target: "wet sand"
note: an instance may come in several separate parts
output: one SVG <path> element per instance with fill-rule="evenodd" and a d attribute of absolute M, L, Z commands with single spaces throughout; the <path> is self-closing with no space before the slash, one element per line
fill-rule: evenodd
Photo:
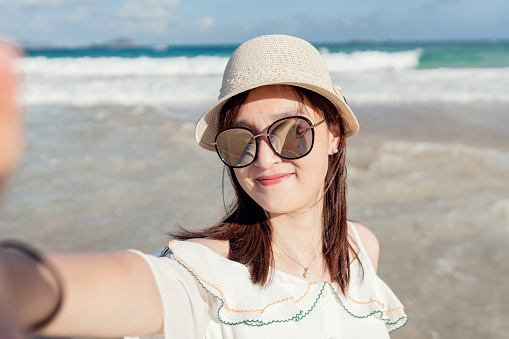
<path fill-rule="evenodd" d="M 506 245 L 509 239 L 509 112 L 508 106 L 386 105 L 353 107 L 361 124 L 361 133 L 348 140 L 349 217 L 370 227 L 378 237 L 381 245 L 379 273 L 405 304 L 410 319 L 407 325 L 392 334 L 392 338 L 503 338 L 509 330 L 505 317 L 509 312 L 509 293 L 502 288 L 509 272 Z M 164 246 L 167 241 L 164 233 L 178 222 L 187 227 L 203 227 L 218 219 L 223 205 L 221 184 L 222 166 L 215 153 L 204 151 L 196 146 L 192 136 L 194 123 L 170 118 L 172 112 L 112 107 L 77 109 L 51 107 L 32 109 L 27 112 L 28 136 L 27 152 L 4 203 L 0 224 L 2 238 L 19 238 L 45 250 L 79 251 L 136 248 L 148 252 Z"/>
<path fill-rule="evenodd" d="M 365 136 L 351 139 L 349 157 L 349 195 L 350 217 L 361 221 L 372 229 L 379 238 L 381 249 L 379 274 L 406 304 L 409 323 L 392 334 L 392 338 L 505 338 L 509 328 L 505 318 L 509 311 L 509 294 L 503 287 L 509 272 L 509 264 L 506 259 L 509 236 L 509 137 L 507 130 L 509 123 L 508 107 L 501 106 L 485 107 L 415 107 L 399 106 L 394 109 L 390 107 L 372 107 L 356 110 Z"/>

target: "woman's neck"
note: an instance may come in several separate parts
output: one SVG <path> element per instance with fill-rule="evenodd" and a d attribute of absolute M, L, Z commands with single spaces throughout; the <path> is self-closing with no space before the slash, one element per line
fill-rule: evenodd
<path fill-rule="evenodd" d="M 277 256 L 297 261 L 303 265 L 308 265 L 311 260 L 322 250 L 322 220 L 321 209 L 315 208 L 304 212 L 288 214 L 270 215 L 271 226 L 273 231 L 272 239 L 276 246 L 273 246 L 273 250 Z"/>

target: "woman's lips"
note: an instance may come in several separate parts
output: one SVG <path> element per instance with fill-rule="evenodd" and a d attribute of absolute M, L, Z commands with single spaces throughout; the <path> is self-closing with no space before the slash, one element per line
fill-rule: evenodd
<path fill-rule="evenodd" d="M 293 173 L 285 173 L 283 174 L 278 174 L 267 176 L 261 176 L 257 178 L 256 177 L 256 181 L 262 185 L 266 186 L 275 185 L 285 181 L 291 177 Z"/>

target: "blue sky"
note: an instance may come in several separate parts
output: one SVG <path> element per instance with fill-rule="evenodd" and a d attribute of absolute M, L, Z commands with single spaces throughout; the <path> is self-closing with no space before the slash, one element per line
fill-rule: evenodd
<path fill-rule="evenodd" d="M 509 0 L 371 0 L 341 1 L 337 0 L 291 1 L 261 0 L 250 1 L 208 0 L 0 0 L 0 35 L 22 41 L 77 45 L 103 42 L 120 37 L 129 37 L 140 43 L 196 44 L 209 43 L 238 43 L 259 35 L 278 33 L 295 35 L 313 42 L 339 42 L 353 39 L 376 40 L 430 40 L 473 39 L 509 39 Z"/>

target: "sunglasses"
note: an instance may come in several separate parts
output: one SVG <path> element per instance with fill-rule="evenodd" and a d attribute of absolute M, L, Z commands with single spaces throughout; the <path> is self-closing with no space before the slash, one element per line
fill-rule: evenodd
<path fill-rule="evenodd" d="M 259 137 L 266 136 L 273 151 L 280 157 L 284 159 L 293 160 L 301 158 L 307 155 L 312 149 L 314 142 L 314 128 L 326 121 L 324 119 L 316 124 L 312 124 L 310 120 L 301 116 L 292 116 L 280 119 L 271 124 L 268 129 L 266 134 L 259 134 L 255 135 L 250 129 L 243 127 L 234 127 L 226 129 L 218 134 L 211 145 L 215 146 L 217 152 L 221 160 L 228 166 L 234 168 L 240 168 L 248 166 L 253 163 L 256 158 L 258 150 L 258 144 L 256 140 Z"/>

